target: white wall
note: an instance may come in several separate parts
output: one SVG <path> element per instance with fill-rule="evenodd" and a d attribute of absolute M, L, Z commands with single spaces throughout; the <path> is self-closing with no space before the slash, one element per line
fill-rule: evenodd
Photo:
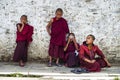
<path fill-rule="evenodd" d="M 20 16 L 24 14 L 28 15 L 29 23 L 35 27 L 33 38 L 34 40 L 31 45 L 29 49 L 29 59 L 35 59 L 46 58 L 48 55 L 48 50 L 49 40 L 50 38 L 47 33 L 45 28 L 47 24 L 51 17 L 54 17 L 55 10 L 60 7 L 64 10 L 64 18 L 66 18 L 68 22 L 70 30 L 76 34 L 77 40 L 80 44 L 84 41 L 86 36 L 89 34 L 93 34 L 97 37 L 95 43 L 98 44 L 103 51 L 109 59 L 111 59 L 120 60 L 120 0 L 0 0 L 0 60 L 5 61 L 6 61 L 10 60 L 13 54 L 16 45 L 15 41 L 16 35 L 15 36 L 16 30 L 16 26 L 15 26 L 19 21 Z"/>

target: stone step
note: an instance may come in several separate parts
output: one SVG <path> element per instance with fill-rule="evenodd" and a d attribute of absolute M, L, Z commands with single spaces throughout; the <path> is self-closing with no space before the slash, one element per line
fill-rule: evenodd
<path fill-rule="evenodd" d="M 38 78 L 23 78 L 11 77 L 0 77 L 0 80 L 41 80 Z"/>
<path fill-rule="evenodd" d="M 19 77 L 21 78 L 17 77 L 0 77 L 0 80 L 119 80 L 120 78 L 118 79 L 114 79 L 118 77 L 71 77 L 73 76 L 69 77 L 65 77 L 55 76 L 49 77 L 51 76 L 43 76 L 45 77 L 37 78 L 27 78 Z"/>
<path fill-rule="evenodd" d="M 118 77 L 120 78 L 120 74 L 115 74 L 101 73 L 84 73 L 80 74 L 66 73 L 68 74 L 62 73 L 49 73 L 35 72 L 19 72 L 20 74 L 27 75 L 37 75 L 38 77 L 38 75 L 42 77 L 38 78 L 33 78 L 27 77 L 29 78 L 23 77 L 25 78 L 17 77 L 0 77 L 0 80 L 10 80 L 8 79 L 13 80 L 113 80 Z M 0 74 L 5 74 L 3 75 L 7 74 L 5 75 L 9 74 L 12 74 L 16 72 L 0 72 Z"/>
<path fill-rule="evenodd" d="M 71 77 L 73 76 L 69 77 L 61 77 L 57 76 L 51 77 L 46 77 L 46 76 L 42 79 L 53 79 L 57 80 L 55 79 L 62 80 L 114 80 L 116 78 L 118 77 Z M 120 79 L 120 78 L 119 77 L 119 79 Z"/>
<path fill-rule="evenodd" d="M 67 77 L 72 76 L 78 77 L 76 76 L 83 77 L 109 77 L 116 76 L 120 76 L 120 74 L 115 74 L 109 73 L 111 74 L 107 73 L 101 73 L 97 72 L 93 73 L 83 73 L 79 74 L 69 73 L 54 73 L 50 72 L 52 73 L 42 72 L 0 72 L 0 74 L 5 74 L 3 75 L 7 74 L 5 75 L 10 74 L 19 73 L 25 75 L 37 75 L 50 76 L 69 76 Z"/>

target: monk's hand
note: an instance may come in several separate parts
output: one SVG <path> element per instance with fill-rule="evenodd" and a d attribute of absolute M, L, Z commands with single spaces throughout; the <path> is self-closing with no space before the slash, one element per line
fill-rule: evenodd
<path fill-rule="evenodd" d="M 111 67 L 111 64 L 109 63 L 106 64 L 108 65 L 106 66 Z"/>
<path fill-rule="evenodd" d="M 69 37 L 68 40 L 68 45 L 70 43 L 71 39 Z"/>
<path fill-rule="evenodd" d="M 111 65 L 105 57 L 104 59 L 107 64 L 107 67 L 111 67 Z"/>
<path fill-rule="evenodd" d="M 73 42 L 76 43 L 76 39 L 74 38 L 73 37 Z"/>
<path fill-rule="evenodd" d="M 22 20 L 21 25 L 22 23 L 22 27 L 24 27 L 24 22 Z"/>
<path fill-rule="evenodd" d="M 95 63 L 96 60 L 91 60 L 90 63 Z"/>
<path fill-rule="evenodd" d="M 30 46 L 31 42 L 30 40 L 27 44 L 28 48 Z"/>
<path fill-rule="evenodd" d="M 93 62 L 94 64 L 96 60 L 92 60 L 85 58 L 84 57 L 84 61 L 85 61 L 92 64 Z"/>
<path fill-rule="evenodd" d="M 50 25 L 53 21 L 53 18 L 50 19 Z"/>

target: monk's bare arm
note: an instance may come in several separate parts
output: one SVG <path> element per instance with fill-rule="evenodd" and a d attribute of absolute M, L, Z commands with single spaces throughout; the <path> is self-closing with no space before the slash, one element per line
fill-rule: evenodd
<path fill-rule="evenodd" d="M 79 51 L 78 45 L 76 41 L 76 39 L 73 40 L 76 50 Z"/>
<path fill-rule="evenodd" d="M 64 51 L 66 51 L 68 47 L 69 43 L 68 45 L 68 42 L 64 48 Z"/>
<path fill-rule="evenodd" d="M 50 36 L 50 28 L 51 24 L 50 21 L 46 27 L 48 33 Z"/>
<path fill-rule="evenodd" d="M 53 19 L 51 19 L 47 25 L 46 28 L 49 35 L 50 35 L 51 31 L 50 33 L 50 28 L 53 21 Z"/>
<path fill-rule="evenodd" d="M 24 27 L 24 23 L 22 23 L 22 27 L 19 26 L 21 25 L 17 25 L 19 33 L 20 31 L 21 33 Z"/>
<path fill-rule="evenodd" d="M 111 67 L 111 65 L 106 58 L 104 58 L 105 62 L 106 62 L 108 67 Z"/>
<path fill-rule="evenodd" d="M 106 57 L 104 55 L 102 51 L 97 47 L 97 54 L 102 57 L 107 64 L 108 67 L 111 67 L 111 65 L 108 61 Z"/>
<path fill-rule="evenodd" d="M 64 51 L 66 51 L 70 42 L 70 39 L 68 39 L 68 41 L 65 47 L 64 46 Z"/>
<path fill-rule="evenodd" d="M 90 60 L 86 58 L 84 58 L 84 62 L 85 61 L 89 63 L 94 63 L 96 61 L 94 60 Z"/>

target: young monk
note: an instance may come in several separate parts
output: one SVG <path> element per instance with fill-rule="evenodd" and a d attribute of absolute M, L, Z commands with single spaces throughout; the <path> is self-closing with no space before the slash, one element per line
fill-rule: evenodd
<path fill-rule="evenodd" d="M 59 60 L 60 58 L 64 58 L 64 51 L 65 41 L 66 43 L 65 38 L 67 33 L 69 33 L 68 25 L 66 20 L 63 18 L 62 19 L 63 11 L 61 8 L 58 8 L 55 13 L 56 16 L 55 17 L 51 19 L 46 28 L 47 28 L 47 31 L 50 36 L 51 36 L 49 48 L 49 54 L 50 58 L 49 56 L 49 62 L 48 66 L 51 67 L 52 65 L 52 58 L 56 58 L 56 66 L 60 67 L 62 65 L 59 64 Z"/>
<path fill-rule="evenodd" d="M 93 43 L 95 39 L 94 35 L 90 35 L 92 34 L 88 35 L 85 42 L 83 42 L 83 43 L 80 47 L 80 54 L 79 52 L 80 63 L 81 67 L 85 68 L 90 72 L 97 72 L 101 71 L 101 68 L 106 67 L 110 67 L 111 65 L 107 60 L 103 53 L 102 52 L 98 47 L 97 45 L 93 45 L 95 44 Z M 95 58 L 95 54 L 96 55 L 100 56 L 97 58 Z"/>
<path fill-rule="evenodd" d="M 65 66 L 69 67 L 73 67 L 77 66 L 79 62 L 78 55 L 76 52 L 79 51 L 79 45 L 76 41 L 76 39 L 74 33 L 69 33 L 67 42 L 65 48 L 64 46 L 65 56 L 65 62 L 66 62 Z"/>
<path fill-rule="evenodd" d="M 33 27 L 28 24 L 27 21 L 27 16 L 26 15 L 22 15 L 20 19 L 21 23 L 18 23 L 17 26 L 17 33 L 16 31 L 17 36 L 16 41 L 17 45 L 14 53 L 13 60 L 13 61 L 18 62 L 20 63 L 18 64 L 22 67 L 26 64 L 24 64 L 27 60 L 27 52 L 29 43 L 32 42 Z"/>

